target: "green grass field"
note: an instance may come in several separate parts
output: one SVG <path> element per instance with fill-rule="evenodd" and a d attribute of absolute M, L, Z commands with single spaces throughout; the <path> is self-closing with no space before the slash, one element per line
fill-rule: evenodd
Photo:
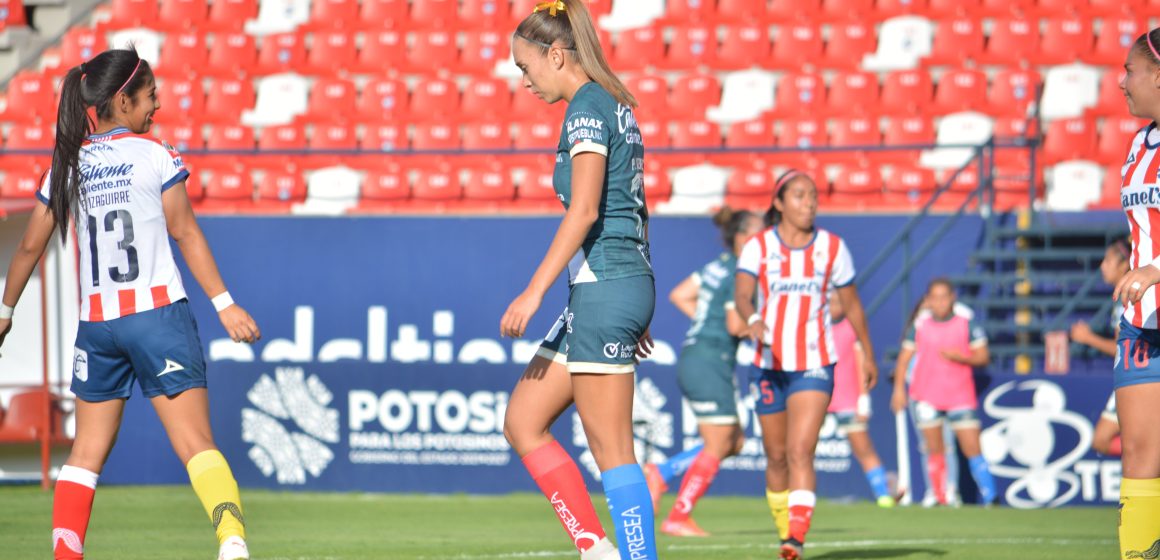
<path fill-rule="evenodd" d="M 305 560 L 408 559 L 455 560 L 577 558 L 544 499 L 540 495 L 520 494 L 494 497 L 311 493 L 243 491 L 251 552 L 255 560 Z M 873 559 L 1117 559 L 1115 508 L 1085 508 L 1031 511 L 974 508 L 928 510 L 916 507 L 881 510 L 867 503 L 851 504 L 821 503 L 807 547 L 808 560 Z M 104 487 L 99 490 L 86 545 L 88 560 L 211 560 L 216 557 L 216 544 L 207 518 L 189 487 Z M 661 559 L 774 559 L 772 522 L 762 498 L 708 498 L 699 505 L 696 520 L 714 536 L 704 539 L 681 539 L 659 536 Z M 0 559 L 49 558 L 51 495 L 33 487 L 0 487 Z"/>

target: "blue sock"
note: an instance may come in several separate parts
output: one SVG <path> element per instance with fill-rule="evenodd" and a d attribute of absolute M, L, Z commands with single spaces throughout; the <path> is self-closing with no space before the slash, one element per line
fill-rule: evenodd
<path fill-rule="evenodd" d="M 668 485 L 673 479 L 681 476 L 685 473 L 696 457 L 703 450 L 703 445 L 699 445 L 691 449 L 682 452 L 669 458 L 665 463 L 658 464 L 657 467 L 659 472 Z"/>
<path fill-rule="evenodd" d="M 602 473 L 602 482 L 614 529 L 621 559 L 626 560 L 657 560 L 652 500 L 641 467 L 633 463 L 613 468 Z"/>
<path fill-rule="evenodd" d="M 881 466 L 875 468 L 865 472 L 865 475 L 876 498 L 880 498 L 885 496 L 889 496 L 889 490 L 887 485 L 886 470 Z"/>
<path fill-rule="evenodd" d="M 969 464 L 972 475 L 978 487 L 980 493 L 980 497 L 984 504 L 990 504 L 994 502 L 997 496 L 997 492 L 994 480 L 986 460 L 982 455 L 978 455 L 969 459 Z"/>

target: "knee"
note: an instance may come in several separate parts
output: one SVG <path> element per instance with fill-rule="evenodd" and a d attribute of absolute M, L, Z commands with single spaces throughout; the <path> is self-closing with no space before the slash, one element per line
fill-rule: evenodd
<path fill-rule="evenodd" d="M 807 467 L 812 467 L 814 456 L 814 447 L 800 444 L 794 444 L 789 447 L 787 453 L 787 459 L 792 468 L 800 469 Z"/>
<path fill-rule="evenodd" d="M 771 470 L 783 472 L 788 469 L 788 459 L 786 449 L 782 447 L 783 448 L 771 449 L 767 449 L 767 468 Z"/>
<path fill-rule="evenodd" d="M 743 433 L 739 430 L 737 430 L 732 441 L 732 447 L 728 456 L 734 456 L 741 453 L 744 447 L 746 441 Z"/>
<path fill-rule="evenodd" d="M 504 420 L 503 433 L 510 446 L 521 456 L 526 455 L 548 441 L 550 437 L 547 427 L 535 427 L 524 421 L 519 420 L 518 416 L 508 415 Z"/>

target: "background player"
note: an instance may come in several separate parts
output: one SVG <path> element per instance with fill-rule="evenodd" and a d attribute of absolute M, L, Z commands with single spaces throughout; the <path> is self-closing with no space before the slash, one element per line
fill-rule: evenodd
<path fill-rule="evenodd" d="M 839 237 L 814 225 L 818 206 L 817 185 L 806 175 L 792 169 L 779 176 L 765 221 L 770 227 L 747 242 L 739 258 L 735 298 L 738 313 L 747 320 L 748 360 L 760 392 L 757 406 L 767 460 L 766 481 L 769 504 L 782 539 L 781 558 L 800 559 L 816 502 L 814 453 L 833 388 L 834 364 L 838 359 L 832 336 L 828 300 L 831 290 L 838 294 L 865 353 L 862 372 L 863 386 L 869 389 L 876 383 L 877 371 L 863 308 L 854 283 L 855 269 L 848 248 Z"/>
<path fill-rule="evenodd" d="M 0 309 L 0 344 L 12 325 L 12 312 L 55 229 L 66 237 L 70 218 L 75 220 L 80 249 L 82 306 L 76 341 L 76 364 L 71 389 L 76 396 L 76 435 L 72 450 L 58 476 L 53 503 L 53 544 L 55 559 L 82 559 L 96 484 L 116 437 L 134 378 L 151 401 L 218 535 L 220 560 L 248 558 L 242 509 L 236 481 L 211 436 L 203 350 L 167 237 L 171 235 L 205 294 L 210 295 L 224 327 L 234 341 L 252 342 L 260 336 L 255 322 L 229 295 L 191 208 L 184 185 L 189 173 L 174 149 L 143 135 L 150 130 L 155 112 L 160 109 L 151 67 L 132 50 L 110 50 L 69 71 L 63 81 L 51 169 L 37 195 L 38 203 L 10 267 Z M 88 113 L 95 112 L 95 127 Z"/>
<path fill-rule="evenodd" d="M 720 230 L 724 244 L 729 249 L 688 277 L 671 291 L 670 300 L 681 312 L 692 319 L 677 365 L 678 381 L 683 394 L 697 418 L 703 445 L 679 454 L 662 465 L 645 465 L 655 506 L 668 485 L 662 473 L 675 473 L 681 463 L 692 463 L 681 484 L 676 502 L 661 527 L 662 532 L 676 536 L 709 536 L 691 518 L 692 509 L 710 486 L 723 460 L 740 452 L 744 439 L 737 411 L 737 392 L 734 374 L 739 334 L 743 334 L 745 325 L 736 312 L 733 295 L 737 256 L 748 239 L 763 229 L 762 218 L 748 211 L 733 211 L 726 206 L 714 216 L 714 222 Z"/>
<path fill-rule="evenodd" d="M 567 266 L 571 287 L 568 304 L 513 391 L 504 422 L 505 435 L 549 501 L 584 558 L 615 558 L 596 515 L 578 467 L 548 431 L 554 422 L 574 401 L 599 470 L 617 536 L 620 558 L 656 559 L 654 513 L 645 478 L 635 456 L 632 423 L 635 360 L 652 350 L 648 332 L 655 302 L 655 290 L 648 248 L 648 217 L 643 190 L 644 149 L 632 110 L 637 101 L 608 68 L 587 8 L 578 0 L 540 3 L 515 31 L 513 45 L 514 60 L 523 73 L 523 86 L 547 103 L 568 102 L 556 158 L 553 187 L 567 210 L 554 239 L 526 289 L 509 306 L 501 321 L 501 334 L 521 338 L 547 290 Z"/>

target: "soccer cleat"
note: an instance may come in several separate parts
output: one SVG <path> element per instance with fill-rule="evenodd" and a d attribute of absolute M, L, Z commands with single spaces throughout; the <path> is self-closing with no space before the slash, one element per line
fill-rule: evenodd
<path fill-rule="evenodd" d="M 617 547 L 613 544 L 605 536 L 592 547 L 581 553 L 580 560 L 620 560 L 620 556 Z"/>
<path fill-rule="evenodd" d="M 702 529 L 690 518 L 682 521 L 666 519 L 662 524 L 660 529 L 662 533 L 672 536 L 683 537 L 707 537 L 711 535 Z"/>
<path fill-rule="evenodd" d="M 804 560 L 803 551 L 804 545 L 796 540 L 791 538 L 782 542 L 780 549 L 779 558 L 782 560 Z"/>
<path fill-rule="evenodd" d="M 668 486 L 655 464 L 649 463 L 644 465 L 643 470 L 650 495 L 652 499 L 655 514 L 659 513 L 660 503 L 662 495 L 668 490 Z"/>
<path fill-rule="evenodd" d="M 228 538 L 220 545 L 218 560 L 247 560 L 250 558 L 247 546 L 244 540 L 241 537 L 233 536 Z"/>
<path fill-rule="evenodd" d="M 882 496 L 877 499 L 877 505 L 882 508 L 893 508 L 896 504 L 895 498 L 888 496 Z"/>

